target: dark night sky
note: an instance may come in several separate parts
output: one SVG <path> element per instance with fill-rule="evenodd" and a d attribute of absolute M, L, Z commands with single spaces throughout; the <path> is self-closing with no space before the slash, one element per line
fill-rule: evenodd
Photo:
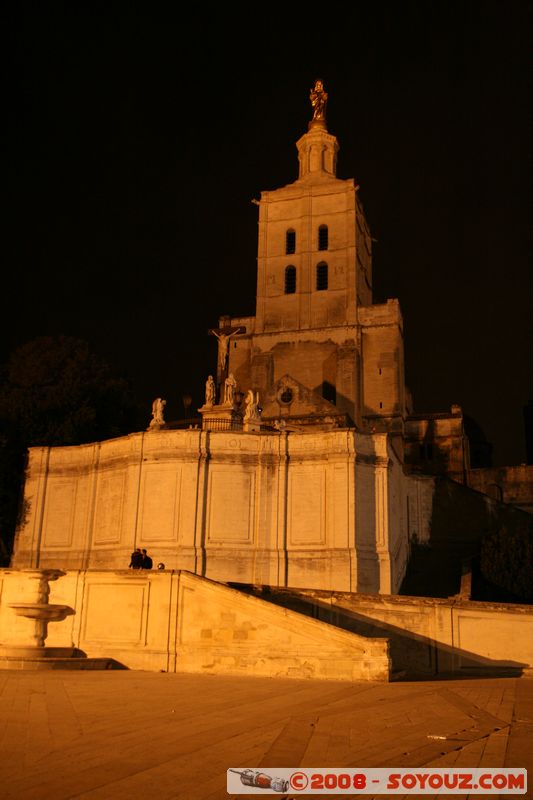
<path fill-rule="evenodd" d="M 321 76 L 329 93 L 328 129 L 340 139 L 338 177 L 355 177 L 374 238 L 374 301 L 399 298 L 404 318 L 407 377 L 417 412 L 446 410 L 455 402 L 476 420 L 493 446 L 496 466 L 525 461 L 523 407 L 531 396 L 530 172 L 530 15 L 527 2 L 330 3 L 312 14 L 289 5 L 253 6 L 253 13 L 225 6 L 185 13 L 158 4 L 66 3 L 19 4 L 3 18 L 7 60 L 3 146 L 6 201 L 0 359 L 14 347 L 37 335 L 61 333 L 84 338 L 131 381 L 150 418 L 151 400 L 159 395 L 167 398 L 167 419 L 183 416 L 182 393 L 192 391 L 195 407 L 202 402 L 205 377 L 216 365 L 216 341 L 206 334 L 220 316 L 255 313 L 257 210 L 250 199 L 297 179 L 296 143 L 310 120 L 309 88 Z"/>

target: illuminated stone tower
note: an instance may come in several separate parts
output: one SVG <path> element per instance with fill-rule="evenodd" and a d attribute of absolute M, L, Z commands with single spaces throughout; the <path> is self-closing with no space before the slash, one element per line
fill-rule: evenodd
<path fill-rule="evenodd" d="M 405 410 L 402 320 L 397 300 L 378 306 L 372 306 L 372 241 L 354 179 L 338 179 L 336 172 L 339 147 L 336 137 L 328 132 L 326 124 L 327 93 L 319 80 L 310 94 L 314 114 L 307 131 L 298 141 L 299 179 L 281 188 L 262 192 L 259 204 L 259 225 L 256 317 L 220 319 L 221 325 L 243 328 L 246 332 L 235 336 L 229 350 L 229 368 L 241 388 L 259 391 L 264 421 L 285 419 L 287 424 L 325 427 L 370 426 L 375 430 L 397 430 Z"/>

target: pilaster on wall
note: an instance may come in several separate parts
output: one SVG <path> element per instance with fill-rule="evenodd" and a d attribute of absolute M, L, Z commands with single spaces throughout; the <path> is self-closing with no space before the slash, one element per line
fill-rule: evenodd
<path fill-rule="evenodd" d="M 195 497 L 195 520 L 191 539 L 189 543 L 193 553 L 192 570 L 195 574 L 205 575 L 206 569 L 206 555 L 205 551 L 206 531 L 206 505 L 209 459 L 209 439 L 211 432 L 202 430 L 199 435 L 196 490 Z"/>
<path fill-rule="evenodd" d="M 34 448 L 30 452 L 30 461 L 28 467 L 27 490 L 24 499 L 28 507 L 23 510 L 29 515 L 28 535 L 24 536 L 23 532 L 19 534 L 22 539 L 22 550 L 29 546 L 29 553 L 24 554 L 29 560 L 28 567 L 39 567 L 45 505 L 46 490 L 50 453 L 50 447 Z"/>
<path fill-rule="evenodd" d="M 88 500 L 85 517 L 85 524 L 81 529 L 81 538 L 83 545 L 83 557 L 78 566 L 81 570 L 90 567 L 94 525 L 98 476 L 99 468 L 100 449 L 100 444 L 95 444 L 93 453 L 92 468 L 87 476 L 88 492 Z M 140 474 L 140 463 L 138 468 Z"/>
<path fill-rule="evenodd" d="M 375 475 L 376 497 L 375 511 L 376 515 L 376 548 L 379 560 L 380 576 L 380 580 L 379 585 L 381 593 L 388 594 L 392 593 L 391 566 L 391 562 L 389 548 L 389 513 L 388 490 L 388 465 L 377 465 Z"/>
<path fill-rule="evenodd" d="M 272 517 L 272 523 L 276 532 L 276 572 L 275 577 L 276 585 L 287 586 L 288 576 L 287 537 L 287 514 L 288 478 L 289 458 L 288 435 L 285 431 L 279 438 L 279 469 L 277 473 L 277 489 L 275 497 L 275 519 Z"/>

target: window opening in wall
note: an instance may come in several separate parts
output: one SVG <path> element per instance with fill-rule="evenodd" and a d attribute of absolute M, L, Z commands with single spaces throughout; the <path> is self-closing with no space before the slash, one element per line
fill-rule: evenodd
<path fill-rule="evenodd" d="M 420 453 L 420 457 L 422 460 L 431 461 L 433 458 L 433 443 L 421 443 L 419 446 Z"/>
<path fill-rule="evenodd" d="M 286 267 L 285 272 L 285 294 L 291 294 L 296 292 L 296 268 L 291 265 Z"/>
<path fill-rule="evenodd" d="M 336 402 L 336 386 L 328 381 L 323 381 L 322 386 L 322 395 L 324 399 L 333 404 L 337 403 Z"/>
<path fill-rule="evenodd" d="M 384 408 L 383 407 L 383 403 L 381 401 L 379 404 L 380 409 Z"/>
<path fill-rule="evenodd" d="M 318 250 L 328 250 L 328 225 L 320 225 L 318 231 Z"/>
<path fill-rule="evenodd" d="M 292 402 L 293 397 L 293 393 L 292 389 L 286 387 L 280 395 L 279 398 L 282 403 L 288 404 Z"/>
<path fill-rule="evenodd" d="M 289 229 L 286 233 L 286 254 L 294 254 L 296 249 L 296 233 L 294 229 Z"/>
<path fill-rule="evenodd" d="M 316 270 L 316 291 L 324 290 L 328 290 L 328 263 L 322 262 L 317 265 Z"/>

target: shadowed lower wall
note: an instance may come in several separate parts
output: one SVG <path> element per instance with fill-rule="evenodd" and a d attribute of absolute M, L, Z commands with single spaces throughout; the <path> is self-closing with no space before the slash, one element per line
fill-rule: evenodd
<path fill-rule="evenodd" d="M 526 605 L 469 601 L 457 598 L 442 599 L 438 598 L 375 595 L 311 590 L 282 589 L 274 587 L 247 587 L 246 590 L 260 595 L 275 603 L 363 636 L 386 637 L 389 641 L 393 672 L 401 672 L 421 676 L 452 673 L 463 675 L 484 673 L 493 675 L 530 673 L 533 669 L 533 607 Z"/>

